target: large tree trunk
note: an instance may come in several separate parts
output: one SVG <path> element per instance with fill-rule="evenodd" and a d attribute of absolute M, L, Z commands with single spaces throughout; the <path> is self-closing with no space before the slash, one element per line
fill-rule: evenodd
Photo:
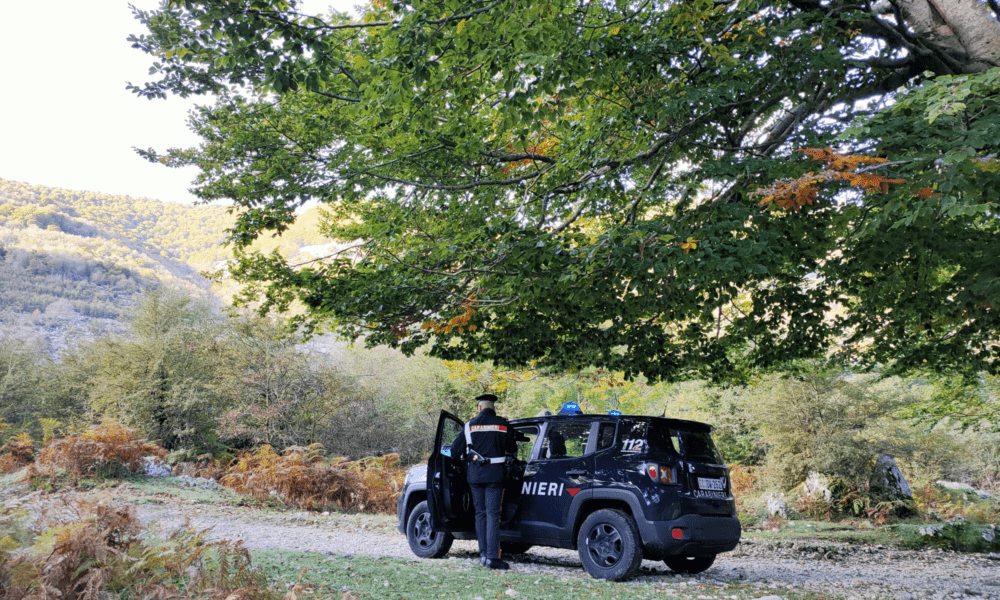
<path fill-rule="evenodd" d="M 1000 25 L 992 16 L 989 8 L 978 0 L 892 0 L 899 8 L 907 23 L 922 40 L 946 50 L 953 59 L 956 72 L 981 72 L 1000 65 Z"/>

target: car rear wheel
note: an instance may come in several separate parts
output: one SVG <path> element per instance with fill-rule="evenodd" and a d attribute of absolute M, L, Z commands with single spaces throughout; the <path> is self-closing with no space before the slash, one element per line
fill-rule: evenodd
<path fill-rule="evenodd" d="M 682 574 L 698 574 L 710 568 L 714 562 L 716 555 L 711 555 L 707 556 L 670 556 L 665 558 L 663 562 L 674 572 Z"/>
<path fill-rule="evenodd" d="M 633 519 L 627 514 L 619 510 L 611 509 L 597 510 L 587 517 L 578 534 L 578 552 L 585 569 L 593 578 L 620 581 L 633 577 L 638 570 L 642 560 L 642 551 L 638 531 Z"/>
<path fill-rule="evenodd" d="M 431 529 L 431 515 L 426 501 L 421 501 L 412 511 L 407 520 L 406 532 L 409 545 L 414 554 L 422 558 L 439 558 L 445 555 L 451 547 L 454 539 L 450 533 L 444 532 L 436 532 Z"/>

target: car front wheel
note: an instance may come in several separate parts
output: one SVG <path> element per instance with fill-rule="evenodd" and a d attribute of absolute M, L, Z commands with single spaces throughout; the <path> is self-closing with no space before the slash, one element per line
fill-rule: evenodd
<path fill-rule="evenodd" d="M 586 518 L 579 532 L 577 541 L 579 555 L 586 571 L 594 578 L 619 581 L 633 577 L 638 570 L 642 560 L 642 551 L 637 528 L 632 518 L 622 511 L 613 509 L 605 509 L 596 511 Z"/>
<path fill-rule="evenodd" d="M 450 533 L 433 531 L 431 527 L 431 515 L 426 501 L 421 501 L 412 511 L 407 520 L 406 532 L 409 545 L 414 554 L 422 558 L 439 558 L 445 555 L 451 547 L 454 539 Z"/>
<path fill-rule="evenodd" d="M 714 554 L 707 556 L 670 556 L 665 558 L 663 562 L 674 572 L 682 574 L 697 574 L 706 570 L 712 566 L 716 557 Z"/>

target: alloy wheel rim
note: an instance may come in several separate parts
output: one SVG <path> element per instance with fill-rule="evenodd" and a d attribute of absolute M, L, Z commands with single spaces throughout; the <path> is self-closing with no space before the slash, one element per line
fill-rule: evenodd
<path fill-rule="evenodd" d="M 606 523 L 595 526 L 590 532 L 587 539 L 588 552 L 593 560 L 598 564 L 604 567 L 612 567 L 621 559 L 623 551 L 623 543 L 620 533 L 612 526 Z"/>
<path fill-rule="evenodd" d="M 434 537 L 433 531 L 431 530 L 429 516 L 426 512 L 418 516 L 415 525 L 415 537 L 417 544 L 423 547 L 429 546 L 433 543 Z"/>

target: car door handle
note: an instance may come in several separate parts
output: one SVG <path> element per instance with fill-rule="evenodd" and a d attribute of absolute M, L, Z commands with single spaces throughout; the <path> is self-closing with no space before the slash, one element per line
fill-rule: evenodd
<path fill-rule="evenodd" d="M 537 467 L 526 467 L 523 474 L 523 477 L 529 477 L 535 475 L 537 472 Z"/>
<path fill-rule="evenodd" d="M 589 473 L 585 470 L 568 470 L 570 471 L 566 471 L 566 475 L 573 477 L 585 476 Z"/>

